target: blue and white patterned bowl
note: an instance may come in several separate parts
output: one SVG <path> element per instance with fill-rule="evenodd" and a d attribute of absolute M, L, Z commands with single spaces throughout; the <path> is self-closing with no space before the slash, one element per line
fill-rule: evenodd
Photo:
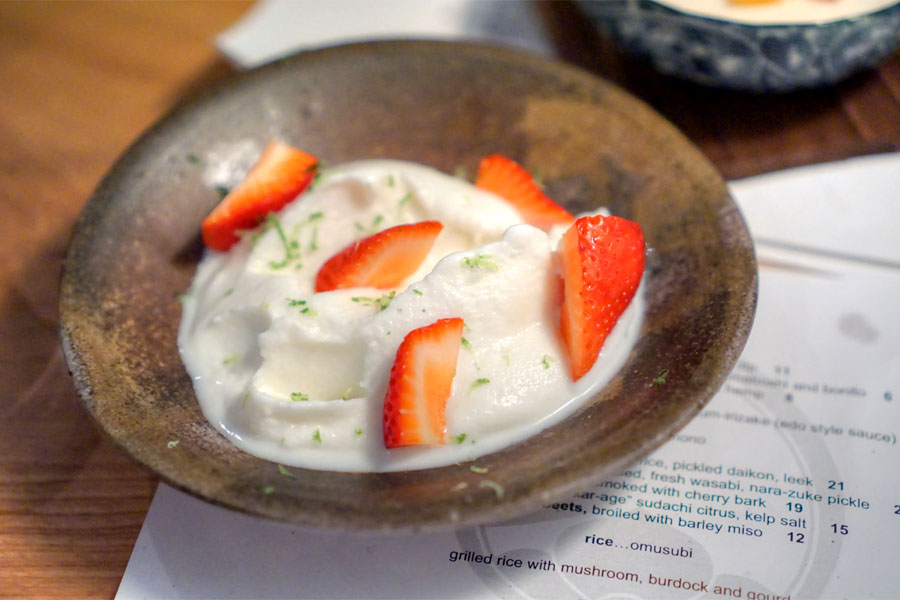
<path fill-rule="evenodd" d="M 874 66 L 895 51 L 900 43 L 900 1 L 873 12 L 844 19 L 815 23 L 785 24 L 753 24 L 691 14 L 665 6 L 653 0 L 582 0 L 579 4 L 583 12 L 604 33 L 630 52 L 647 59 L 660 71 L 706 85 L 756 92 L 784 92 L 833 84 L 857 72 Z"/>

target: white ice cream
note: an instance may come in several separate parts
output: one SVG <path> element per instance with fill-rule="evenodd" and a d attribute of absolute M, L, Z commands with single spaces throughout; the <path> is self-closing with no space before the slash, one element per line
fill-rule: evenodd
<path fill-rule="evenodd" d="M 353 163 L 324 172 L 320 181 L 286 209 L 258 235 L 248 235 L 227 253 L 206 252 L 185 300 L 178 344 L 206 418 L 229 439 L 250 453 L 286 465 L 346 471 L 384 471 L 432 467 L 475 458 L 518 441 L 564 418 L 610 378 L 626 359 L 638 331 L 642 306 L 640 290 L 608 340 L 593 370 L 575 384 L 570 379 L 565 351 L 557 332 L 561 289 L 553 253 L 563 229 L 547 233 L 524 223 L 508 203 L 461 180 L 412 163 L 379 160 Z M 448 445 L 436 448 L 383 448 L 381 410 L 389 375 L 398 346 L 409 331 L 445 317 L 462 317 L 465 322 L 464 337 L 447 412 Z M 324 262 L 351 242 L 396 224 L 438 219 L 445 226 L 421 268 L 394 291 L 363 288 L 314 293 L 315 276 Z"/>

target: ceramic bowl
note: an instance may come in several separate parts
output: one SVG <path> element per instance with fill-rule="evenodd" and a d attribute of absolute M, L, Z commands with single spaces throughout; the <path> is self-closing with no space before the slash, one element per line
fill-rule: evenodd
<path fill-rule="evenodd" d="M 845 18 L 822 21 L 767 24 L 730 20 L 670 6 L 671 1 L 635 0 L 582 0 L 579 4 L 583 12 L 599 29 L 629 51 L 651 62 L 659 71 L 706 85 L 753 92 L 785 92 L 834 84 L 864 69 L 873 67 L 898 49 L 900 42 L 900 3 L 875 0 L 878 10 Z M 751 19 L 755 7 L 742 8 Z"/>
<path fill-rule="evenodd" d="M 486 523 L 521 515 L 614 476 L 665 442 L 687 423 L 717 391 L 734 364 L 748 335 L 756 301 L 756 264 L 747 229 L 720 176 L 697 149 L 659 115 L 623 91 L 583 71 L 531 55 L 486 46 L 435 42 L 376 42 L 306 52 L 241 75 L 168 114 L 123 154 L 89 199 L 77 225 L 64 266 L 61 291 L 61 336 L 68 363 L 86 410 L 117 445 L 164 481 L 206 500 L 232 509 L 307 526 L 357 530 L 432 530 Z M 314 152 L 328 165 L 371 156 L 413 160 L 453 173 L 461 166 L 473 173 L 481 156 L 501 152 L 544 174 L 548 193 L 575 212 L 601 205 L 642 224 L 649 247 L 646 280 L 646 314 L 637 345 L 614 379 L 573 416 L 521 443 L 478 459 L 497 486 L 479 486 L 485 476 L 462 464 L 408 472 L 354 473 L 296 469 L 287 477 L 276 465 L 243 452 L 226 440 L 202 415 L 175 343 L 181 308 L 175 296 L 187 289 L 202 251 L 198 233 L 202 219 L 220 199 L 217 187 L 232 185 L 238 173 L 233 159 L 275 137 Z"/>

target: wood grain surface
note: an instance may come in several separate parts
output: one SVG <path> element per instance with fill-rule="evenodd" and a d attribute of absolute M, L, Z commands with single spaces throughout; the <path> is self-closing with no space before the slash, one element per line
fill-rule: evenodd
<path fill-rule="evenodd" d="M 249 3 L 0 3 L 0 274 L 0 598 L 111 598 L 115 593 L 157 482 L 101 436 L 78 402 L 61 353 L 57 327 L 57 289 L 61 262 L 78 212 L 105 171 L 132 140 L 183 96 L 231 71 L 212 46 L 214 35 L 237 20 L 248 9 Z"/>
<path fill-rule="evenodd" d="M 144 129 L 176 103 L 234 71 L 213 47 L 214 35 L 239 19 L 251 5 L 247 2 L 107 3 L 0 3 L 0 341 L 0 598 L 108 598 L 114 596 L 157 482 L 101 436 L 81 408 L 61 354 L 57 330 L 58 277 L 69 235 L 85 201 L 110 164 Z M 541 12 L 556 35 L 560 56 L 612 80 L 642 98 L 681 128 L 728 178 L 867 153 L 900 149 L 900 56 L 832 88 L 780 96 L 755 96 L 707 89 L 657 75 L 651 69 L 622 55 L 584 23 L 569 2 L 543 4 Z"/>

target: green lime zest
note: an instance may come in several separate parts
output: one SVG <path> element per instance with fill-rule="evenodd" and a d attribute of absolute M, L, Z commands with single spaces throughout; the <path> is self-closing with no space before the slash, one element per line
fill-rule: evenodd
<path fill-rule="evenodd" d="M 396 294 L 395 290 L 383 295 L 378 298 L 359 296 L 351 297 L 351 301 L 378 307 L 382 311 L 386 309 L 394 298 Z"/>
<path fill-rule="evenodd" d="M 665 384 L 669 373 L 669 369 L 664 369 L 658 376 L 651 381 L 650 386 L 653 387 L 659 386 Z"/>
<path fill-rule="evenodd" d="M 479 482 L 479 487 L 492 489 L 498 499 L 502 499 L 504 495 L 504 489 L 501 485 L 494 481 L 485 479 Z"/>
<path fill-rule="evenodd" d="M 491 380 L 489 378 L 483 377 L 475 380 L 472 384 L 471 389 L 474 389 L 489 384 Z"/>
<path fill-rule="evenodd" d="M 495 271 L 499 269 L 499 266 L 492 260 L 490 255 L 486 254 L 477 254 L 474 256 L 467 256 L 462 259 L 462 263 L 467 267 L 471 269 L 486 269 Z"/>

